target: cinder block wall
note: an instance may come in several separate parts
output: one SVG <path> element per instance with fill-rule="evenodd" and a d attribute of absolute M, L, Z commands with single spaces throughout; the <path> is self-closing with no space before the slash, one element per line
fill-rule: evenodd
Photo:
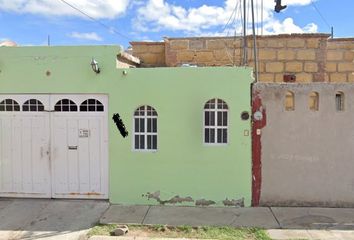
<path fill-rule="evenodd" d="M 161 67 L 166 66 L 165 53 L 165 43 L 163 42 L 131 42 L 130 44 L 132 45 L 133 51 L 133 55 L 140 58 L 143 67 Z"/>
<path fill-rule="evenodd" d="M 283 78 L 284 74 L 295 74 L 297 83 L 322 82 L 354 82 L 354 38 L 338 39 L 330 39 L 328 34 L 289 34 L 284 35 L 258 36 L 257 41 L 259 65 L 259 82 L 283 82 Z M 160 43 L 132 42 L 133 50 L 133 55 L 139 57 L 143 62 L 142 67 L 166 66 L 175 67 L 185 63 L 201 66 L 237 66 L 241 65 L 243 57 L 243 39 L 230 37 L 205 37 L 203 38 L 165 38 L 165 41 Z M 247 37 L 247 61 L 249 66 L 254 67 L 253 54 L 253 37 Z"/>
<path fill-rule="evenodd" d="M 347 39 L 335 39 L 327 41 L 327 52 L 326 73 L 326 81 L 335 82 L 354 82 L 354 38 L 349 38 Z"/>
<path fill-rule="evenodd" d="M 265 125 L 260 129 L 261 146 L 259 150 L 261 154 L 261 163 L 260 202 L 260 206 L 293 206 L 354 207 L 354 167 L 353 163 L 354 127 L 354 84 L 344 83 L 281 84 L 273 83 L 255 83 L 253 87 L 253 97 L 258 97 L 264 110 Z M 292 111 L 286 111 L 286 95 L 289 90 L 294 94 L 294 107 Z M 314 92 L 318 93 L 318 110 L 309 109 L 310 94 Z M 336 96 L 339 92 L 343 94 L 343 110 L 339 111 L 336 107 Z"/>

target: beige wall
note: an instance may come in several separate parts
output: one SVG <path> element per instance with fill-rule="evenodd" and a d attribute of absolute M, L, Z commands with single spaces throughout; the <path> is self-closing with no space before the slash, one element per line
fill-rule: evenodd
<path fill-rule="evenodd" d="M 287 35 L 257 36 L 257 41 L 259 65 L 259 80 L 262 82 L 283 82 L 283 74 L 296 74 L 296 82 L 302 83 L 307 82 L 354 82 L 354 38 L 329 40 L 329 34 L 293 34 Z M 204 38 L 165 38 L 164 42 L 153 43 L 139 42 L 132 42 L 133 50 L 133 55 L 139 57 L 143 62 L 142 67 L 166 66 L 175 67 L 185 63 L 194 64 L 200 66 L 226 66 L 241 65 L 243 54 L 242 46 L 243 46 L 242 38 L 222 37 L 206 37 Z M 248 45 L 247 58 L 249 66 L 253 66 L 253 41 L 251 37 L 247 38 Z"/>
<path fill-rule="evenodd" d="M 353 159 L 354 153 L 354 85 L 349 83 L 322 83 L 300 84 L 255 83 L 253 87 L 253 92 L 260 97 L 266 113 L 266 125 L 260 130 L 261 138 L 261 155 L 262 173 L 260 202 L 261 206 L 301 206 L 354 207 L 354 163 Z M 287 91 L 293 91 L 295 98 L 295 106 L 294 111 L 285 111 L 285 96 Z M 317 92 L 319 97 L 318 111 L 309 110 L 309 96 L 312 91 Z M 344 111 L 336 111 L 335 96 L 338 91 L 344 93 Z"/>

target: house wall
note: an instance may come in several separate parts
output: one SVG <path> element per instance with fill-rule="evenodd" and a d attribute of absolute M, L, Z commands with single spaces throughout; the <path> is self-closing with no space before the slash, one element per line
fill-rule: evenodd
<path fill-rule="evenodd" d="M 354 82 L 354 38 L 330 39 L 328 34 L 293 34 L 289 35 L 283 34 L 281 35 L 261 36 L 257 36 L 257 41 L 259 65 L 259 82 L 284 82 L 284 74 L 295 74 L 297 83 L 324 82 Z M 165 38 L 164 43 L 154 43 L 159 45 L 159 49 L 164 48 L 165 52 L 161 51 L 157 53 L 155 49 L 157 47 L 151 43 L 147 44 L 143 42 L 132 42 L 133 50 L 133 54 L 143 60 L 143 66 L 155 66 L 157 57 L 162 65 L 171 66 L 178 66 L 185 63 L 194 64 L 201 66 L 240 66 L 243 58 L 243 40 L 239 37 L 235 38 L 231 37 L 203 37 L 201 38 Z M 250 67 L 254 67 L 253 52 L 253 37 L 247 37 L 248 46 L 247 57 L 248 63 Z M 154 58 L 150 59 L 153 54 Z M 162 62 L 164 58 L 164 65 Z"/>
<path fill-rule="evenodd" d="M 353 121 L 354 115 L 354 85 L 347 83 L 338 84 L 326 83 L 300 84 L 276 84 L 256 83 L 253 88 L 253 98 L 260 98 L 260 104 L 264 110 L 264 125 L 260 125 L 259 130 L 261 141 L 260 147 L 261 159 L 261 181 L 255 186 L 260 186 L 260 206 L 300 206 L 353 207 L 354 181 L 353 147 L 354 143 L 354 125 Z M 284 111 L 285 92 L 291 90 L 295 96 L 295 111 Z M 313 90 L 319 93 L 319 111 L 311 111 L 308 106 L 309 95 Z M 344 92 L 344 111 L 336 111 L 335 102 L 335 94 L 339 91 Z"/>
<path fill-rule="evenodd" d="M 0 48 L 0 94 L 29 93 L 95 93 L 107 94 L 109 98 L 109 143 L 110 187 L 109 199 L 112 203 L 131 204 L 159 204 L 156 199 L 164 200 L 181 201 L 181 205 L 240 205 L 251 206 L 251 151 L 250 120 L 242 121 L 239 114 L 244 111 L 250 112 L 250 85 L 253 80 L 250 68 L 164 68 L 116 69 L 116 57 L 121 49 L 113 46 L 82 46 L 80 47 L 28 47 Z M 220 98 L 227 102 L 229 109 L 229 143 L 225 146 L 203 146 L 203 107 L 206 101 L 213 98 Z M 136 108 L 145 104 L 153 106 L 158 111 L 158 151 L 154 153 L 132 151 L 132 133 L 133 113 Z M 129 133 L 127 138 L 122 137 L 111 119 L 114 113 L 119 113 Z M 101 74 L 95 74 L 92 70 L 90 64 L 92 56 L 97 60 L 101 69 Z"/>

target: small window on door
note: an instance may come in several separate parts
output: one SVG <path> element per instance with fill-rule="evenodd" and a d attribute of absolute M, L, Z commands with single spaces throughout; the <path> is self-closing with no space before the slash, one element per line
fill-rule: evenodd
<path fill-rule="evenodd" d="M 102 103 L 99 101 L 95 99 L 86 99 L 80 106 L 80 111 L 83 112 L 102 112 L 104 111 L 104 107 Z"/>
<path fill-rule="evenodd" d="M 72 100 L 67 99 L 63 99 L 59 101 L 58 101 L 55 106 L 54 109 L 56 112 L 74 112 L 78 111 L 78 107 L 77 106 Z"/>
<path fill-rule="evenodd" d="M 0 111 L 10 111 L 8 112 L 15 111 L 20 111 L 20 106 L 15 100 L 11 99 L 6 99 L 0 102 Z"/>
<path fill-rule="evenodd" d="M 22 110 L 26 112 L 37 112 L 44 111 L 44 106 L 39 100 L 35 99 L 29 99 L 31 100 L 27 100 L 22 106 Z"/>

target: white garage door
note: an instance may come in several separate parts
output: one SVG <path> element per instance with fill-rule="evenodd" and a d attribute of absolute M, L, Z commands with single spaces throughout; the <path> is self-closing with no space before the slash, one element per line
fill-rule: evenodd
<path fill-rule="evenodd" d="M 85 198 L 108 199 L 108 149 L 107 112 L 108 100 L 106 95 L 0 95 L 0 197 Z"/>

